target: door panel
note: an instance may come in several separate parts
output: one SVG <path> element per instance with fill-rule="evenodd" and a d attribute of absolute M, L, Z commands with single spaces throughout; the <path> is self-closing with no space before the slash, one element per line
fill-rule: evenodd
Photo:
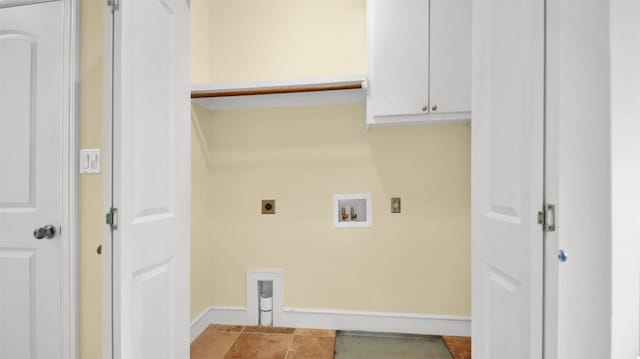
<path fill-rule="evenodd" d="M 518 318 L 520 309 L 517 304 L 517 297 L 522 288 L 520 287 L 521 283 L 516 279 L 505 274 L 496 268 L 489 266 L 488 265 L 485 284 L 488 290 L 488 296 L 485 310 L 482 314 L 487 316 L 487 320 L 484 327 L 485 336 L 488 340 L 488 348 L 485 352 L 490 354 L 483 357 L 494 358 L 514 358 L 515 353 L 522 353 L 522 335 L 518 321 L 512 320 L 505 323 L 504 318 Z"/>
<path fill-rule="evenodd" d="M 67 240 L 58 233 L 53 239 L 36 240 L 33 235 L 34 228 L 52 223 L 59 231 L 63 211 L 62 191 L 63 65 L 63 5 L 61 1 L 37 4 L 0 8 L 0 170 L 0 226 L 2 233 L 0 240 L 0 358 L 42 358 L 53 359 L 62 357 L 62 340 L 61 241 Z"/>
<path fill-rule="evenodd" d="M 159 0 L 144 2 L 137 2 L 133 4 L 135 12 L 133 16 L 144 16 L 146 25 L 155 29 L 156 33 L 136 32 L 134 36 L 133 57 L 137 80 L 142 83 L 141 87 L 134 84 L 133 95 L 136 101 L 133 102 L 133 118 L 135 118 L 133 133 L 134 146 L 133 151 L 134 188 L 143 190 L 134 190 L 134 222 L 154 221 L 159 216 L 172 216 L 175 199 L 175 163 L 173 133 L 175 117 L 175 106 L 174 63 L 175 51 L 181 51 L 174 40 L 174 14 L 169 4 Z"/>
<path fill-rule="evenodd" d="M 149 268 L 144 269 L 133 274 L 133 304 L 135 316 L 133 325 L 134 329 L 134 337 L 140 338 L 140 342 L 134 349 L 134 358 L 171 358 L 174 351 L 174 342 L 171 331 L 157 330 L 157 328 L 173 328 L 171 321 L 175 314 L 174 304 L 172 300 L 174 291 L 174 268 L 172 268 L 172 261 L 165 261 Z"/>
<path fill-rule="evenodd" d="M 113 232 L 114 277 L 113 296 L 114 318 L 114 358 L 186 358 L 189 352 L 190 195 L 190 141 L 189 8 L 187 0 L 150 0 L 146 1 L 121 1 L 119 10 L 115 12 L 114 43 L 114 205 L 119 209 L 119 228 Z"/>
<path fill-rule="evenodd" d="M 472 197 L 472 329 L 474 358 L 540 358 L 542 350 L 542 253 L 543 238 L 542 227 L 537 222 L 537 213 L 543 206 L 543 150 L 544 2 L 535 0 L 503 0 L 483 1 L 475 0 L 473 11 L 473 66 Z"/>
<path fill-rule="evenodd" d="M 2 318 L 2 325 L 0 325 L 0 338 L 2 338 L 2 345 L 0 349 L 3 358 L 31 358 L 35 351 L 35 320 L 34 315 L 36 314 L 34 297 L 35 281 L 35 249 L 0 249 L 0 281 L 3 293 L 0 297 L 0 318 Z"/>
<path fill-rule="evenodd" d="M 3 126 L 3 130 L 0 134 L 0 141 L 6 148 L 19 149 L 19 151 L 0 151 L 0 162 L 6 186 L 0 186 L 0 206 L 21 207 L 27 206 L 33 207 L 35 196 L 33 185 L 35 181 L 34 160 L 35 121 L 34 102 L 36 98 L 36 70 L 35 63 L 37 59 L 35 52 L 38 45 L 33 37 L 18 30 L 4 30 L 0 35 L 0 69 L 0 78 L 3 82 L 4 91 L 0 97 L 0 107 L 4 113 L 11 114 L 11 126 Z"/>

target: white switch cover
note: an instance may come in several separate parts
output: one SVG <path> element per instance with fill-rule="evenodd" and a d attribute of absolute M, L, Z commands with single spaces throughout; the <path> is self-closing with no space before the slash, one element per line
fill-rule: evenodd
<path fill-rule="evenodd" d="M 101 162 L 99 149 L 82 149 L 80 152 L 80 174 L 96 174 L 100 173 L 100 162 Z"/>

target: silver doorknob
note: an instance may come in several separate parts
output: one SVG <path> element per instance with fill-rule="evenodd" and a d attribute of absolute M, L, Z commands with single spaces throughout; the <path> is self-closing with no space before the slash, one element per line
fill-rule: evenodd
<path fill-rule="evenodd" d="M 55 235 L 56 231 L 54 226 L 52 225 L 45 225 L 44 227 L 40 227 L 35 229 L 33 233 L 34 238 L 40 240 L 44 238 L 45 239 L 51 239 L 55 237 Z"/>

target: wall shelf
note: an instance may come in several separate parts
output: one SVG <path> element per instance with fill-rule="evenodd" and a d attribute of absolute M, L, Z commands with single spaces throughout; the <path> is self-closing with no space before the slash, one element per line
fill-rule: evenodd
<path fill-rule="evenodd" d="M 365 103 L 367 80 L 365 75 L 356 75 L 332 78 L 253 82 L 193 85 L 191 95 L 192 103 L 196 104 L 210 110 L 222 110 L 239 109 L 318 105 L 331 104 Z"/>

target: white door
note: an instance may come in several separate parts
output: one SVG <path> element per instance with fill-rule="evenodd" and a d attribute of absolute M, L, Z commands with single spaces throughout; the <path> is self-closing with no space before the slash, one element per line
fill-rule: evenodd
<path fill-rule="evenodd" d="M 188 0 L 122 0 L 114 16 L 114 50 L 113 117 L 114 133 L 113 202 L 118 211 L 118 228 L 113 231 L 113 357 L 137 359 L 189 358 L 190 304 L 190 147 L 189 19 L 190 13 Z"/>
<path fill-rule="evenodd" d="M 507 359 L 542 358 L 543 238 L 542 227 L 537 222 L 537 212 L 543 207 L 543 158 L 544 0 L 475 0 L 473 10 L 473 64 L 472 197 L 472 333 L 474 358 Z"/>
<path fill-rule="evenodd" d="M 429 80 L 429 0 L 371 0 L 367 2 L 369 25 L 368 37 L 369 45 L 369 67 L 368 74 L 371 85 L 369 89 L 368 100 L 372 105 L 371 110 L 373 116 L 416 114 L 423 114 L 428 110 Z"/>
<path fill-rule="evenodd" d="M 0 239 L 0 358 L 62 358 L 62 300 L 61 277 L 62 239 L 60 229 L 63 209 L 62 194 L 63 54 L 63 2 L 48 3 L 0 8 L 0 228 L 2 232 Z M 41 239 L 34 238 L 34 228 L 52 225 L 55 232 Z"/>

